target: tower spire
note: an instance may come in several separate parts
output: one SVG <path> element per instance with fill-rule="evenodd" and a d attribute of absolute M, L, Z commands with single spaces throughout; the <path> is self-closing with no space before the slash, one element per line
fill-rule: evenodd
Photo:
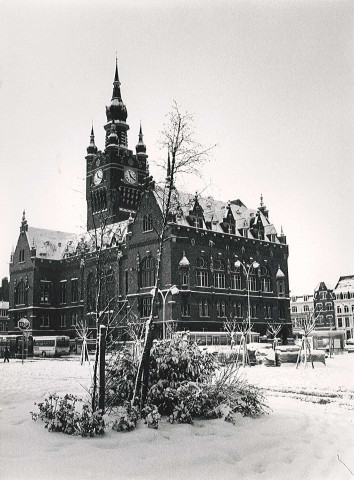
<path fill-rule="evenodd" d="M 21 220 L 20 232 L 23 233 L 28 231 L 28 225 L 25 215 L 25 210 L 23 210 L 22 221 Z"/>
<path fill-rule="evenodd" d="M 108 144 L 108 137 L 111 131 L 111 124 L 114 120 L 116 123 L 118 139 L 118 146 L 120 147 L 127 148 L 128 146 L 127 132 L 130 128 L 126 122 L 127 118 L 127 110 L 125 105 L 122 99 L 120 86 L 121 84 L 119 79 L 118 68 L 117 55 L 116 57 L 116 61 L 114 78 L 113 85 L 113 91 L 110 105 L 106 107 L 106 111 L 107 123 L 105 126 L 106 134 L 106 147 Z"/>
<path fill-rule="evenodd" d="M 92 125 L 90 137 L 90 143 L 88 147 L 87 148 L 87 154 L 89 155 L 93 155 L 97 154 L 97 148 L 95 144 L 95 139 L 94 132 L 93 123 L 92 121 Z"/>

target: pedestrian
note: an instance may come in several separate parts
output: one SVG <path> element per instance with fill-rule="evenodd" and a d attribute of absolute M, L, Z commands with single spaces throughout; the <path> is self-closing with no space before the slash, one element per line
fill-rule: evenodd
<path fill-rule="evenodd" d="M 6 347 L 4 354 L 4 362 L 7 362 L 5 361 L 9 362 L 10 354 L 9 349 L 8 351 L 8 347 Z"/>

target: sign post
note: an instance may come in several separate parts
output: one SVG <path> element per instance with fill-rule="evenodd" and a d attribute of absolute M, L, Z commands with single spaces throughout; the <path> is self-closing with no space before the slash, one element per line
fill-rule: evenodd
<path fill-rule="evenodd" d="M 30 325 L 30 323 L 27 318 L 21 318 L 18 322 L 18 328 L 22 331 L 23 335 L 22 350 L 22 365 L 24 362 L 24 347 L 26 339 L 29 337 L 25 335 L 25 332 L 29 329 Z"/>

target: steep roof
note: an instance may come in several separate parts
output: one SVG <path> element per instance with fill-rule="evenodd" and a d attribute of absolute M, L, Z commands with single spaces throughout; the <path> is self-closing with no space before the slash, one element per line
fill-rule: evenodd
<path fill-rule="evenodd" d="M 204 221 L 208 224 L 209 229 L 222 233 L 225 233 L 221 225 L 225 220 L 230 210 L 236 225 L 236 235 L 239 235 L 238 230 L 246 228 L 250 229 L 254 224 L 257 217 L 264 228 L 265 235 L 274 235 L 274 242 L 280 243 L 277 237 L 277 232 L 274 226 L 268 219 L 263 212 L 257 209 L 250 209 L 246 207 L 242 201 L 238 199 L 228 202 L 217 200 L 210 196 L 205 197 L 193 195 L 185 192 L 174 190 L 171 205 L 172 212 L 176 214 L 176 223 L 180 225 L 191 226 L 187 219 L 197 203 L 202 208 Z M 154 195 L 161 211 L 163 210 L 164 198 L 164 190 L 157 186 L 154 191 Z M 253 238 L 251 231 L 248 229 L 248 237 Z M 202 228 L 207 229 L 206 224 Z"/>
<path fill-rule="evenodd" d="M 98 229 L 96 233 L 93 230 L 79 234 L 29 227 L 26 233 L 30 248 L 35 248 L 37 258 L 43 258 L 51 260 L 60 260 L 67 257 L 72 256 L 83 250 L 89 252 L 95 250 L 95 235 L 98 244 L 105 248 L 113 246 L 124 242 L 129 221 L 125 221 L 106 226 L 102 232 Z"/>
<path fill-rule="evenodd" d="M 347 291 L 354 291 L 354 275 L 351 275 L 347 276 L 341 276 L 334 290 L 336 291 L 334 292 Z"/>

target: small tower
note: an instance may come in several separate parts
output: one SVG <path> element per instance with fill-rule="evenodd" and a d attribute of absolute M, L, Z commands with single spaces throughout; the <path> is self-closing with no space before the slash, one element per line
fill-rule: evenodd
<path fill-rule="evenodd" d="M 264 204 L 263 200 L 263 196 L 261 193 L 260 200 L 260 205 L 258 209 L 260 211 L 264 214 L 264 216 L 268 219 L 269 212 Z"/>
<path fill-rule="evenodd" d="M 95 138 L 94 134 L 93 123 L 92 125 L 90 137 L 90 143 L 88 147 L 87 148 L 87 154 L 86 158 L 89 162 L 90 161 L 95 158 L 95 157 L 97 154 L 97 148 L 95 144 Z"/>
<path fill-rule="evenodd" d="M 20 232 L 23 233 L 24 233 L 28 231 L 28 225 L 27 221 L 25 217 L 25 210 L 23 210 L 23 214 L 20 228 Z"/>
<path fill-rule="evenodd" d="M 142 126 L 140 121 L 140 128 L 139 133 L 138 142 L 136 146 L 136 156 L 140 164 L 141 168 L 145 169 L 147 173 L 148 171 L 148 165 L 147 160 L 148 156 L 146 153 L 146 146 L 143 140 Z"/>

